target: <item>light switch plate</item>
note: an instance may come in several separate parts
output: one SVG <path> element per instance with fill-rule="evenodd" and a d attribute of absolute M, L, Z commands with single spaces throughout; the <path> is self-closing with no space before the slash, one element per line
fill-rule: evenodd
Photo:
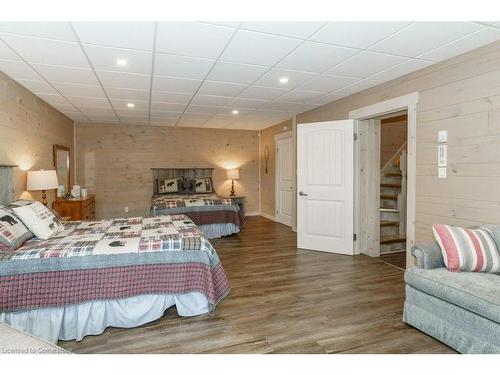
<path fill-rule="evenodd" d="M 438 133 L 438 142 L 440 143 L 447 142 L 448 138 L 448 131 L 446 130 L 440 130 Z"/>
<path fill-rule="evenodd" d="M 438 147 L 438 167 L 443 167 L 447 166 L 447 145 L 445 144 L 439 144 Z"/>
<path fill-rule="evenodd" d="M 439 167 L 438 170 L 438 178 L 447 178 L 447 168 L 445 167 Z"/>

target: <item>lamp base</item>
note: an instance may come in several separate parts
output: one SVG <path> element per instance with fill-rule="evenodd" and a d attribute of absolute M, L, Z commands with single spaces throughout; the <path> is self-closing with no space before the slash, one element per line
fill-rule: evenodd
<path fill-rule="evenodd" d="M 46 190 L 42 190 L 42 202 L 46 207 L 48 203 L 47 200 Z"/>
<path fill-rule="evenodd" d="M 236 195 L 235 196 L 234 184 L 234 180 L 232 180 L 232 184 L 230 194 L 231 197 L 235 197 Z"/>

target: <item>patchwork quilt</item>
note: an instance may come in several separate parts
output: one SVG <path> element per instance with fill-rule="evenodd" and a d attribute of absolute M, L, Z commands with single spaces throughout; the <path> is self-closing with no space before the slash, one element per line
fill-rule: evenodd
<path fill-rule="evenodd" d="M 150 212 L 151 216 L 173 214 L 184 214 L 190 218 L 196 225 L 219 224 L 231 223 L 241 228 L 243 222 L 243 218 L 238 206 L 229 198 L 224 198 L 214 194 L 175 195 L 154 195 L 152 198 L 152 203 Z"/>
<path fill-rule="evenodd" d="M 229 283 L 214 248 L 192 221 L 183 214 L 145 218 L 140 217 L 94 221 L 64 223 L 64 231 L 47 240 L 31 239 L 14 252 L 0 246 L 0 311 L 10 311 L 70 305 L 93 300 L 116 299 L 145 294 L 175 294 L 195 291 L 203 293 L 213 307 L 229 292 Z"/>

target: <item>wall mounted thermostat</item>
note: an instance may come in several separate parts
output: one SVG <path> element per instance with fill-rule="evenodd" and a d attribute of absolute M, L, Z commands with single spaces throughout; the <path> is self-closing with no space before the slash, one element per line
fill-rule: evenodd
<path fill-rule="evenodd" d="M 440 130 L 438 133 L 438 142 L 440 143 L 447 142 L 448 136 L 448 131 L 446 130 Z"/>

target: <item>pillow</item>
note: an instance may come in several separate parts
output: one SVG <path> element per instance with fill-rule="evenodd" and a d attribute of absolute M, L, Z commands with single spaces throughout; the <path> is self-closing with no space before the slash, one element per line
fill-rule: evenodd
<path fill-rule="evenodd" d="M 4 206 L 0 206 L 0 243 L 6 246 L 11 250 L 15 250 L 21 246 L 25 241 L 33 237 L 33 234 L 26 227 L 22 222 L 13 212 L 10 208 Z"/>
<path fill-rule="evenodd" d="M 180 186 L 179 193 L 181 194 L 190 195 L 195 194 L 195 180 L 190 179 L 180 180 Z"/>
<path fill-rule="evenodd" d="M 500 256 L 496 245 L 489 231 L 485 229 L 469 229 L 440 224 L 435 224 L 433 227 L 433 233 L 440 247 L 443 256 L 444 262 L 448 270 L 457 272 L 458 271 L 496 273 L 500 271 Z"/>
<path fill-rule="evenodd" d="M 213 193 L 213 189 L 212 182 L 211 178 L 205 178 L 201 179 L 195 179 L 195 192 L 198 193 Z"/>
<path fill-rule="evenodd" d="M 13 210 L 31 232 L 37 237 L 41 239 L 47 239 L 56 234 L 64 230 L 64 227 L 51 210 L 41 203 L 36 201 L 31 204 L 19 207 L 14 207 Z"/>
<path fill-rule="evenodd" d="M 173 193 L 178 193 L 179 189 L 178 184 L 178 179 L 166 179 L 164 180 L 158 180 L 158 191 L 160 194 Z"/>

